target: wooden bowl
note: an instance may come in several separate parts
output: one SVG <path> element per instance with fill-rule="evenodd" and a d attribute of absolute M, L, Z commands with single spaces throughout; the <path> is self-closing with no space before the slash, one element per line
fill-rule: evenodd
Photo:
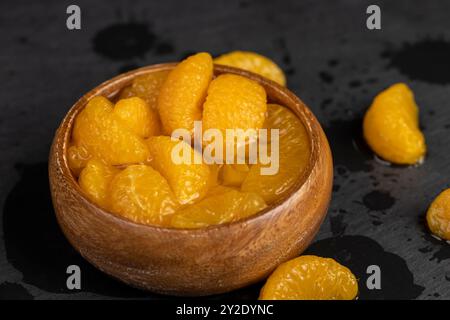
<path fill-rule="evenodd" d="M 55 135 L 49 158 L 49 173 L 51 193 L 58 222 L 66 237 L 78 252 L 100 270 L 132 286 L 164 294 L 188 296 L 197 296 L 224 293 L 254 283 L 265 278 L 282 262 L 297 256 L 305 250 L 317 232 L 326 214 L 331 195 L 333 172 L 331 153 L 326 137 L 317 120 L 303 102 L 287 89 L 267 79 L 243 70 L 219 65 L 215 65 L 215 74 L 230 73 L 247 77 L 260 83 L 266 89 L 269 101 L 288 107 L 301 119 L 308 133 L 311 144 L 311 157 L 304 174 L 299 178 L 291 194 L 277 204 L 255 215 L 240 221 L 207 227 L 202 229 L 174 229 L 138 224 L 102 209 L 86 198 L 69 168 L 66 154 L 75 118 L 91 98 L 98 95 L 113 97 L 137 76 L 165 70 L 171 70 L 176 64 L 160 64 L 134 70 L 107 81 L 90 91 L 75 103 L 63 120 Z"/>

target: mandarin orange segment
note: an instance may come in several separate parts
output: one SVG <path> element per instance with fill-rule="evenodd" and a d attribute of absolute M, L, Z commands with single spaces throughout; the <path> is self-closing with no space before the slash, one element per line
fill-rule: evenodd
<path fill-rule="evenodd" d="M 170 72 L 161 88 L 158 98 L 158 108 L 161 118 L 164 134 L 171 135 L 174 130 L 179 129 L 186 129 L 192 132 L 194 125 L 194 121 L 202 119 L 202 107 L 206 94 L 208 86 L 212 78 L 213 72 L 213 65 L 211 56 L 207 53 L 199 53 L 189 57 L 180 63 Z"/>
<path fill-rule="evenodd" d="M 167 180 L 178 200 L 182 204 L 190 203 L 202 199 L 207 192 L 210 185 L 210 181 L 211 173 L 208 165 L 203 162 L 202 155 L 186 143 L 180 140 L 172 140 L 172 138 L 167 136 L 158 136 L 156 137 L 151 137 L 147 140 L 151 156 L 151 165 L 163 175 Z"/>
<path fill-rule="evenodd" d="M 427 223 L 430 230 L 433 234 L 442 239 L 446 240 L 450 240 L 450 189 L 446 189 L 440 194 L 436 198 L 432 203 L 427 212 L 426 217 Z"/>
<path fill-rule="evenodd" d="M 97 159 L 91 159 L 84 168 L 81 172 L 79 178 L 79 183 L 80 187 L 84 190 L 86 194 L 92 201 L 101 206 L 105 208 L 107 207 L 107 200 L 108 188 L 109 184 L 112 179 L 119 171 L 119 170 L 111 166 L 106 165 L 101 161 Z"/>
<path fill-rule="evenodd" d="M 269 205 L 282 197 L 290 191 L 305 169 L 309 161 L 310 153 L 310 147 L 308 135 L 303 125 L 297 116 L 288 109 L 282 106 L 274 104 L 268 104 L 268 117 L 263 127 L 268 129 L 268 154 L 270 155 L 272 151 L 270 147 L 271 139 L 271 129 L 279 129 L 279 159 L 278 172 L 275 174 L 263 174 L 262 169 L 270 167 L 272 164 L 267 164 L 257 163 L 252 165 L 248 174 L 242 184 L 242 191 L 259 193 Z M 275 170 L 275 159 L 273 159 L 272 165 Z"/>
<path fill-rule="evenodd" d="M 119 97 L 122 98 L 139 97 L 145 100 L 151 109 L 157 110 L 157 101 L 159 94 L 160 90 L 168 75 L 169 71 L 159 71 L 136 77 L 133 81 L 131 85 L 127 87 L 122 90 Z"/>
<path fill-rule="evenodd" d="M 73 140 L 76 147 L 84 147 L 91 156 L 103 160 L 109 164 L 114 165 L 137 163 L 143 162 L 147 160 L 149 153 L 147 146 L 144 140 L 132 132 L 118 119 L 113 116 L 113 104 L 106 98 L 99 96 L 91 99 L 87 105 L 76 118 L 73 131 Z"/>
<path fill-rule="evenodd" d="M 286 83 L 286 78 L 283 72 L 279 66 L 271 60 L 266 57 L 259 54 L 253 52 L 239 51 L 235 51 L 222 55 L 214 59 L 214 63 L 219 64 L 226 65 L 246 70 L 260 75 L 278 83 L 284 87 Z"/>
<path fill-rule="evenodd" d="M 75 175 L 75 176 L 79 176 L 80 172 L 84 168 L 91 157 L 91 156 L 88 152 L 84 147 L 80 146 L 71 145 L 68 149 L 67 153 L 68 159 L 68 163 L 69 167 L 71 170 Z"/>
<path fill-rule="evenodd" d="M 225 129 L 243 129 L 241 130 L 254 129 L 256 130 L 261 128 L 265 119 L 265 113 L 267 109 L 265 89 L 260 85 L 254 81 L 237 75 L 229 74 L 222 74 L 212 81 L 208 89 L 208 94 L 203 107 L 203 130 L 214 129 L 219 129 L 225 138 Z"/>
<path fill-rule="evenodd" d="M 412 91 L 404 83 L 398 83 L 390 87 L 377 95 L 372 104 L 365 115 L 363 123 L 363 130 L 364 136 L 368 144 L 377 155 L 388 161 L 399 164 L 414 164 L 421 161 L 426 153 L 426 148 L 425 139 L 419 127 L 418 110 Z"/>
<path fill-rule="evenodd" d="M 212 189 L 206 198 L 197 203 L 180 210 L 172 217 L 171 226 L 178 228 L 199 228 L 224 223 L 236 221 L 256 213 L 267 207 L 263 199 L 255 193 L 246 193 L 230 188 L 220 186 Z"/>
<path fill-rule="evenodd" d="M 149 166 L 143 165 L 131 165 L 116 175 L 112 180 L 109 186 L 108 204 L 110 209 L 116 213 L 135 222 L 147 224 L 152 224 L 164 226 L 170 218 L 169 217 L 176 210 L 179 205 L 174 196 L 167 181 L 155 170 Z"/>
<path fill-rule="evenodd" d="M 227 186 L 240 187 L 242 183 L 245 179 L 250 169 L 247 164 L 225 164 L 221 167 L 220 174 L 220 180 L 223 185 Z"/>
<path fill-rule="evenodd" d="M 159 134 L 160 129 L 159 116 L 157 112 L 149 107 L 146 101 L 138 97 L 130 97 L 132 98 L 120 99 L 115 105 L 113 111 L 113 116 L 132 132 L 142 138 L 147 138 L 147 137 Z"/>
<path fill-rule="evenodd" d="M 357 279 L 349 269 L 332 259 L 305 255 L 286 262 L 277 267 L 277 268 L 268 279 L 261 291 L 259 299 L 262 300 L 351 300 L 355 299 L 358 293 L 358 288 Z"/>

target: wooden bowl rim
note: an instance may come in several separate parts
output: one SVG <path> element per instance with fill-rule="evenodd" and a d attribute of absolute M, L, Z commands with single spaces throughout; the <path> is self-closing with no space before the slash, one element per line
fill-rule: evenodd
<path fill-rule="evenodd" d="M 236 221 L 213 225 L 201 228 L 173 228 L 136 222 L 100 207 L 86 196 L 76 180 L 68 165 L 67 156 L 67 151 L 71 138 L 75 118 L 91 98 L 100 95 L 110 98 L 114 96 L 124 87 L 130 84 L 135 77 L 155 72 L 172 70 L 179 62 L 170 62 L 151 65 L 132 70 L 114 77 L 102 83 L 82 96 L 68 111 L 62 121 L 55 135 L 54 141 L 56 161 L 68 185 L 74 188 L 85 203 L 104 215 L 116 219 L 117 222 L 154 231 L 172 233 L 187 233 L 191 234 L 209 232 L 214 232 L 218 229 L 229 229 L 244 224 L 253 223 L 266 218 L 272 214 L 276 214 L 286 206 L 295 195 L 301 193 L 316 164 L 319 160 L 320 138 L 321 127 L 317 119 L 303 101 L 288 89 L 271 80 L 246 70 L 214 63 L 214 75 L 228 73 L 240 75 L 253 80 L 274 91 L 285 100 L 290 100 L 299 107 L 299 112 L 286 105 L 281 103 L 296 115 L 302 122 L 308 134 L 310 145 L 310 156 L 308 164 L 302 174 L 293 186 L 289 194 L 266 208 L 255 214 Z M 62 134 L 63 144 L 55 143 Z M 316 218 L 322 220 L 322 216 Z M 63 150 L 58 150 L 59 146 Z"/>

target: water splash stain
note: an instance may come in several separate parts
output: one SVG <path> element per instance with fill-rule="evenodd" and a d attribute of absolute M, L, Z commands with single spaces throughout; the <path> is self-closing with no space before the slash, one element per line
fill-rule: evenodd
<path fill-rule="evenodd" d="M 397 69 L 403 74 L 414 80 L 418 80 L 434 84 L 446 84 L 450 83 L 450 43 L 441 39 L 425 39 L 415 43 L 406 43 L 399 50 L 391 52 L 387 51 L 382 54 L 382 57 L 386 57 L 390 59 L 389 67 L 393 67 Z"/>
<path fill-rule="evenodd" d="M 351 88 L 357 88 L 361 86 L 362 84 L 363 83 L 359 80 L 353 80 L 349 82 L 348 85 Z"/>
<path fill-rule="evenodd" d="M 428 253 L 433 251 L 433 248 L 429 246 L 425 246 L 427 247 L 419 248 L 418 250 L 419 252 L 424 253 Z"/>
<path fill-rule="evenodd" d="M 362 135 L 362 121 L 358 118 L 350 120 L 334 120 L 324 127 L 325 132 L 329 140 L 332 151 L 335 166 L 342 166 L 353 172 L 361 171 L 370 172 L 373 168 L 369 162 L 373 159 L 373 155 L 370 149 L 367 145 Z"/>
<path fill-rule="evenodd" d="M 435 261 L 438 263 L 442 262 L 442 261 L 450 259 L 450 244 L 443 240 L 434 237 L 426 231 L 424 231 L 423 238 L 430 243 L 430 245 L 422 248 L 419 248 L 419 252 L 424 253 L 429 253 L 433 252 L 432 256 L 429 259 L 429 261 Z"/>
<path fill-rule="evenodd" d="M 156 37 L 154 33 L 150 31 L 149 27 L 147 24 L 131 22 L 133 23 L 123 23 L 111 25 L 99 31 L 95 36 L 93 40 L 95 52 L 114 60 L 120 60 L 129 59 L 142 56 L 153 47 Z"/>
<path fill-rule="evenodd" d="M 287 41 L 283 38 L 279 38 L 275 40 L 275 46 L 279 49 L 282 54 L 283 69 L 286 75 L 290 76 L 295 74 L 296 71 L 292 63 L 291 55 L 289 51 L 286 42 Z"/>
<path fill-rule="evenodd" d="M 374 190 L 370 192 L 363 196 L 363 205 L 371 211 L 383 211 L 391 208 L 395 203 L 396 199 L 392 197 L 390 193 L 386 191 L 378 190 Z"/>
<path fill-rule="evenodd" d="M 334 79 L 333 75 L 325 71 L 321 71 L 320 73 L 319 71 L 319 76 L 322 82 L 327 84 L 331 84 L 334 80 Z"/>
<path fill-rule="evenodd" d="M 376 220 L 373 220 L 371 221 L 372 225 L 377 227 L 383 224 L 383 222 L 378 219 L 380 218 L 376 217 L 372 217 Z"/>
<path fill-rule="evenodd" d="M 339 65 L 339 60 L 337 59 L 330 59 L 327 64 L 328 64 L 329 67 L 335 67 Z"/>
<path fill-rule="evenodd" d="M 414 278 L 412 273 L 403 259 L 397 255 L 386 251 L 379 243 L 372 239 L 364 236 L 343 236 L 324 239 L 316 242 L 309 247 L 305 254 L 312 254 L 326 257 L 330 257 L 349 268 L 356 276 L 359 281 L 359 299 L 365 300 L 370 299 L 380 300 L 383 299 L 416 299 L 423 291 L 425 288 L 414 283 Z M 366 272 L 368 265 L 378 265 L 382 273 L 382 290 L 369 290 L 365 284 L 369 275 Z"/>
<path fill-rule="evenodd" d="M 347 211 L 343 209 L 338 209 L 340 210 L 336 210 L 332 213 L 330 213 L 329 218 L 331 231 L 333 236 L 342 236 L 345 232 L 347 225 L 344 221 L 344 217 L 347 212 Z"/>
<path fill-rule="evenodd" d="M 321 102 L 320 106 L 322 110 L 323 108 L 323 110 L 327 108 L 327 105 L 328 107 L 331 103 L 332 105 L 333 99 L 334 98 L 326 98 Z"/>

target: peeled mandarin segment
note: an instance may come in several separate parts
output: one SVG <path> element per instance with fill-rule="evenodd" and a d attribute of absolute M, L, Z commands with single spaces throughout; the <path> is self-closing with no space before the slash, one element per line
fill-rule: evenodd
<path fill-rule="evenodd" d="M 208 94 L 203 108 L 203 130 L 214 129 L 222 130 L 225 138 L 225 129 L 254 129 L 256 130 L 261 128 L 265 119 L 265 113 L 267 109 L 266 98 L 266 93 L 263 87 L 254 81 L 237 75 L 227 74 L 222 74 L 212 81 L 208 89 Z"/>
<path fill-rule="evenodd" d="M 120 98 L 139 97 L 145 100 L 149 106 L 152 110 L 157 110 L 157 101 L 159 94 L 162 85 L 166 79 L 169 72 L 167 71 L 161 71 L 139 76 L 134 79 L 131 85 L 123 89 L 120 94 Z"/>
<path fill-rule="evenodd" d="M 179 205 L 176 200 L 165 178 L 160 175 L 157 171 L 150 167 L 145 165 L 131 165 L 115 176 L 109 186 L 109 192 L 108 203 L 110 210 L 122 216 L 139 223 L 161 225 L 166 225 L 170 215 L 175 212 Z"/>
<path fill-rule="evenodd" d="M 431 232 L 435 235 L 442 239 L 450 240 L 450 189 L 446 189 L 433 201 L 427 212 L 426 218 L 428 226 Z"/>
<path fill-rule="evenodd" d="M 112 166 L 109 166 L 97 159 L 91 159 L 87 164 L 80 174 L 79 179 L 79 184 L 82 190 L 84 190 L 88 197 L 95 203 L 102 207 L 107 208 L 107 202 L 108 186 L 114 175 L 120 171 Z"/>
<path fill-rule="evenodd" d="M 113 116 L 132 132 L 142 138 L 147 138 L 147 137 L 159 134 L 160 129 L 158 112 L 150 108 L 146 101 L 138 97 L 132 97 L 130 98 L 119 100 L 114 107 L 113 112 Z"/>
<path fill-rule="evenodd" d="M 85 131 L 89 129 L 98 130 L 96 126 L 98 122 L 101 122 L 105 118 L 112 112 L 114 104 L 106 98 L 102 96 L 96 96 L 89 101 L 84 109 L 80 112 L 75 121 L 73 135 L 76 143 L 82 140 L 82 136 Z"/>
<path fill-rule="evenodd" d="M 147 146 L 144 140 L 132 132 L 118 119 L 113 116 L 113 107 L 111 102 L 103 97 L 99 96 L 90 100 L 86 107 L 80 112 L 75 121 L 73 132 L 73 141 L 76 146 L 85 148 L 90 155 L 96 158 L 101 159 L 112 165 L 118 165 L 144 162 L 149 158 L 149 152 Z"/>
<path fill-rule="evenodd" d="M 144 140 L 143 139 L 128 131 L 116 121 L 110 119 L 109 126 L 107 121 L 105 131 L 106 132 L 105 137 L 105 146 L 101 152 L 104 159 L 113 165 L 132 164 L 145 162 L 149 156 L 149 152 Z"/>
<path fill-rule="evenodd" d="M 280 67 L 275 63 L 271 60 L 259 54 L 252 52 L 238 51 L 234 51 L 229 53 L 222 55 L 214 59 L 214 63 L 224 65 L 226 65 L 243 69 L 260 75 L 278 83 L 284 87 L 286 83 L 286 79 L 284 74 Z"/>
<path fill-rule="evenodd" d="M 172 218 L 171 225 L 177 228 L 198 228 L 235 221 L 254 214 L 267 207 L 263 199 L 255 193 L 245 193 L 229 188 L 220 186 L 213 189 L 207 197 L 198 203 L 191 205 L 177 212 Z"/>
<path fill-rule="evenodd" d="M 167 180 L 178 200 L 182 204 L 191 203 L 199 200 L 204 197 L 207 192 L 210 185 L 210 178 L 211 176 L 209 167 L 203 162 L 201 154 L 196 151 L 188 144 L 180 140 L 172 140 L 172 138 L 167 136 L 159 136 L 157 137 L 150 137 L 147 141 L 151 156 L 151 165 L 163 175 Z M 182 156 L 187 156 L 188 164 L 181 158 Z M 196 158 L 200 164 L 194 163 Z"/>
<path fill-rule="evenodd" d="M 277 268 L 268 279 L 261 291 L 259 299 L 262 300 L 353 300 L 357 296 L 358 290 L 357 280 L 351 271 L 347 268 L 341 265 L 332 259 L 305 255 L 286 262 L 277 267 Z"/>
<path fill-rule="evenodd" d="M 194 125 L 194 121 L 201 120 L 202 114 L 202 107 L 206 94 L 208 86 L 212 78 L 213 72 L 213 65 L 211 56 L 207 53 L 199 53 L 189 57 L 180 63 L 170 72 L 161 88 L 158 98 L 158 108 L 160 115 L 164 132 L 170 136 L 175 129 L 186 129 L 192 132 Z"/>
<path fill-rule="evenodd" d="M 74 176 L 79 176 L 80 172 L 84 168 L 91 157 L 87 150 L 83 147 L 82 146 L 78 147 L 78 146 L 73 145 L 68 148 L 67 154 L 68 158 L 68 163 L 69 167 L 74 174 L 76 175 Z"/>
<path fill-rule="evenodd" d="M 392 86 L 379 94 L 374 100 L 371 106 L 366 113 L 363 122 L 363 128 L 364 136 L 368 144 L 377 155 L 388 161 L 399 164 L 414 164 L 420 161 L 424 157 L 426 150 L 425 139 L 419 127 L 418 114 L 418 109 L 412 92 L 403 82 Z"/>
<path fill-rule="evenodd" d="M 310 157 L 310 147 L 309 138 L 305 128 L 297 116 L 288 109 L 279 105 L 273 104 L 268 104 L 268 117 L 263 127 L 268 129 L 268 154 L 271 155 L 270 138 L 272 129 L 279 129 L 279 159 L 278 172 L 272 175 L 262 174 L 261 169 L 271 165 L 258 163 L 251 166 L 248 174 L 242 184 L 242 191 L 257 193 L 263 197 L 266 203 L 270 204 L 280 199 L 291 190 L 294 185 L 306 168 Z"/>
<path fill-rule="evenodd" d="M 227 186 L 240 187 L 242 183 L 245 179 L 250 169 L 247 164 L 226 164 L 221 167 L 220 173 L 220 179 L 223 185 Z"/>
<path fill-rule="evenodd" d="M 77 147 L 83 148 L 92 155 L 98 156 L 101 148 L 102 147 L 98 146 L 102 134 L 101 129 L 102 131 L 101 123 L 107 118 L 108 118 L 113 108 L 113 104 L 108 99 L 101 96 L 98 96 L 91 99 L 86 106 L 75 119 L 74 127 L 72 136 L 74 142 Z"/>
<path fill-rule="evenodd" d="M 263 87 L 254 81 L 237 75 L 227 74 L 219 76 L 212 81 L 208 89 L 208 94 L 203 107 L 203 121 L 202 123 L 204 132 L 214 130 L 223 136 L 223 150 L 219 151 L 218 158 L 226 162 L 226 149 L 234 150 L 234 157 L 230 157 L 234 163 L 238 156 L 238 150 L 245 150 L 246 146 L 257 139 L 257 132 L 263 125 L 267 108 L 266 99 L 266 93 Z M 227 138 L 227 129 L 232 129 L 236 136 L 235 138 Z M 205 145 L 210 144 L 207 141 Z M 238 137 L 242 140 L 238 141 Z"/>

